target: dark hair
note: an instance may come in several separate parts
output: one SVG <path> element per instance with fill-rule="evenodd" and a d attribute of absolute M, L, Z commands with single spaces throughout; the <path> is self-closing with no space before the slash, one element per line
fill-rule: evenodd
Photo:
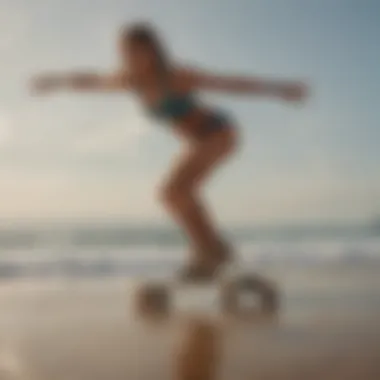
<path fill-rule="evenodd" d="M 159 69 L 166 70 L 169 64 L 169 59 L 166 51 L 163 46 L 162 42 L 160 40 L 156 31 L 149 24 L 145 23 L 137 23 L 130 26 L 124 27 L 121 34 L 122 41 L 133 43 L 140 44 L 147 47 L 152 50 L 156 57 Z"/>

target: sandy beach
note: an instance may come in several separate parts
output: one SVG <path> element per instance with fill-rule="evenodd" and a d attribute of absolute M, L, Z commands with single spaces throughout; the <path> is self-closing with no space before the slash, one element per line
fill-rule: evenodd
<path fill-rule="evenodd" d="M 334 379 L 376 380 L 380 378 L 380 280 L 376 268 L 357 268 L 314 269 L 271 272 L 283 290 L 282 310 L 277 324 L 259 324 L 211 318 L 206 315 L 190 318 L 174 318 L 160 323 L 148 324 L 135 316 L 131 302 L 135 286 L 134 280 L 78 280 L 20 281 L 3 283 L 0 288 L 0 380 L 94 380 L 207 379 L 224 380 L 257 379 Z"/>

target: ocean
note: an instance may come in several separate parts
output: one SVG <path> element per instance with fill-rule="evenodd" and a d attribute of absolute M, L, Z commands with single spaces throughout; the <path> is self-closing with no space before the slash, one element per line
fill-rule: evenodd
<path fill-rule="evenodd" d="M 93 277 L 110 277 L 132 275 L 146 275 L 159 272 L 165 274 L 174 271 L 186 260 L 186 244 L 179 231 L 167 227 L 147 226 L 136 226 L 119 223 L 73 223 L 67 224 L 33 225 L 16 226 L 3 224 L 0 228 L 0 280 L 16 278 Z M 225 233 L 235 246 L 238 260 L 254 267 L 263 267 L 278 266 L 293 267 L 319 265 L 356 265 L 360 263 L 374 264 L 380 261 L 380 227 L 375 224 L 345 226 L 333 225 L 270 227 L 243 227 L 226 229 Z"/>

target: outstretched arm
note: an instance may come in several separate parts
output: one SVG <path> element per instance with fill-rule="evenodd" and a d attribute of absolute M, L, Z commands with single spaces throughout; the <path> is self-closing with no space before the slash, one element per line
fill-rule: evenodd
<path fill-rule="evenodd" d="M 229 76 L 213 74 L 191 69 L 190 70 L 186 69 L 182 73 L 184 79 L 191 88 L 197 89 L 238 94 L 269 96 L 279 97 L 291 101 L 301 101 L 307 96 L 307 88 L 304 83 L 295 81 L 287 81 L 273 80 L 249 77 L 237 76 Z"/>
<path fill-rule="evenodd" d="M 128 89 L 129 82 L 128 75 L 122 72 L 118 72 L 110 74 L 100 74 L 88 72 L 75 72 L 77 73 L 61 74 L 46 74 L 35 77 L 32 82 L 32 89 L 39 93 L 43 93 L 61 90 L 88 91 L 120 91 Z"/>

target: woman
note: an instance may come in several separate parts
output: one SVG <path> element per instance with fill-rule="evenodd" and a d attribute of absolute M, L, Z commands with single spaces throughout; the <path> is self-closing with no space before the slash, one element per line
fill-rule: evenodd
<path fill-rule="evenodd" d="M 34 83 L 35 90 L 42 92 L 63 89 L 94 91 L 132 91 L 137 94 L 151 115 L 168 121 L 173 126 L 169 129 L 186 141 L 187 148 L 175 163 L 160 191 L 160 199 L 168 211 L 183 229 L 192 245 L 192 258 L 181 274 L 182 278 L 192 280 L 210 279 L 223 264 L 229 261 L 231 254 L 228 244 L 221 238 L 199 196 L 200 187 L 219 165 L 235 152 L 237 144 L 237 132 L 231 120 L 226 116 L 207 107 L 199 102 L 193 94 L 197 91 L 213 91 L 249 95 L 257 95 L 277 97 L 287 101 L 301 101 L 306 91 L 301 82 L 273 81 L 251 78 L 220 76 L 181 66 L 172 61 L 159 40 L 157 34 L 148 26 L 140 23 L 123 29 L 119 41 L 119 48 L 122 61 L 122 69 L 112 74 L 76 73 L 60 75 L 45 75 L 38 77 Z"/>

